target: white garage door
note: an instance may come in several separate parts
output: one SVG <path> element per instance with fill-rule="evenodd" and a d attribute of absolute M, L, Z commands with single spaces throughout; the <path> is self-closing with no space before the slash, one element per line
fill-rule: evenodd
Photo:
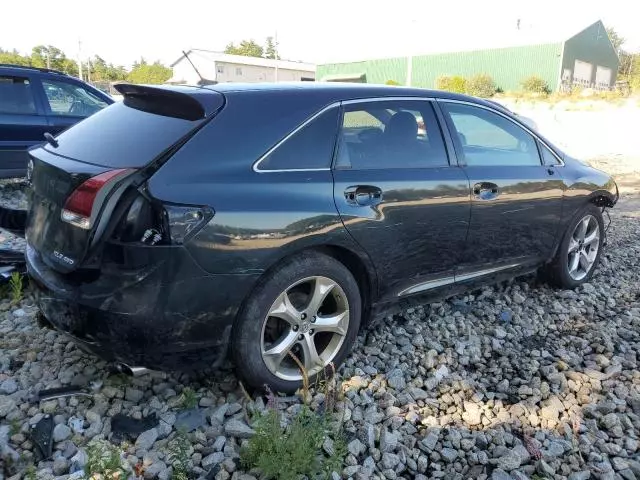
<path fill-rule="evenodd" d="M 610 68 L 599 66 L 597 66 L 596 71 L 596 85 L 599 87 L 607 87 L 607 88 L 611 86 L 612 71 Z"/>
<path fill-rule="evenodd" d="M 592 64 L 578 60 L 576 59 L 574 69 L 574 82 L 582 84 L 588 86 L 591 82 L 593 66 Z"/>

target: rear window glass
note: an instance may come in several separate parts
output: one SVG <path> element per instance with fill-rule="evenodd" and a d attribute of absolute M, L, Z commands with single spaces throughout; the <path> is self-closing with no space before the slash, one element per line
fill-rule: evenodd
<path fill-rule="evenodd" d="M 0 76 L 0 113 L 11 114 L 36 114 L 36 109 L 33 94 L 29 80 L 25 78 L 8 76 Z"/>
<path fill-rule="evenodd" d="M 191 121 L 158 115 L 127 107 L 122 103 L 117 103 L 100 111 L 72 127 L 57 137 L 59 145 L 56 149 L 47 145 L 47 149 L 55 153 L 74 159 L 93 164 L 117 168 L 136 167 L 144 166 L 198 125 L 203 120 Z"/>

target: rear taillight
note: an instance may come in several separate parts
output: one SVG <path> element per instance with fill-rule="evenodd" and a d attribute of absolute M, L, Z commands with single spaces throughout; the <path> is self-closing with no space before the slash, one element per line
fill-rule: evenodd
<path fill-rule="evenodd" d="M 92 222 L 92 213 L 95 202 L 101 191 L 107 184 L 114 183 L 133 170 L 128 169 L 114 169 L 90 178 L 84 182 L 77 188 L 73 192 L 66 201 L 61 214 L 61 219 L 66 222 L 83 229 L 90 229 Z"/>

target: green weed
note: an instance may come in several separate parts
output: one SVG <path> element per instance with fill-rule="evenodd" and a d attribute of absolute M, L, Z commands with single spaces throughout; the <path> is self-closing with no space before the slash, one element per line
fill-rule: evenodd
<path fill-rule="evenodd" d="M 194 390 L 189 387 L 183 389 L 181 397 L 181 403 L 182 407 L 186 409 L 190 409 L 195 408 L 198 404 L 198 398 Z"/>
<path fill-rule="evenodd" d="M 188 480 L 189 474 L 190 444 L 185 432 L 179 430 L 174 439 L 168 444 L 168 459 L 173 468 L 172 480 Z"/>
<path fill-rule="evenodd" d="M 247 468 L 257 468 L 265 478 L 285 480 L 297 480 L 304 476 L 308 478 L 329 477 L 332 471 L 340 471 L 346 451 L 346 443 L 341 435 L 334 435 L 332 455 L 324 455 L 322 446 L 326 438 L 330 437 L 329 416 L 317 414 L 304 405 L 301 410 L 287 427 L 282 427 L 280 416 L 277 410 L 271 410 L 256 421 L 256 433 L 249 441 L 247 446 L 241 450 L 241 462 Z"/>
<path fill-rule="evenodd" d="M 10 436 L 16 435 L 16 434 L 20 433 L 21 429 L 21 424 L 19 420 L 12 420 L 10 423 L 10 431 L 9 429 Z"/>
<path fill-rule="evenodd" d="M 23 279 L 22 275 L 18 272 L 12 272 L 9 283 L 10 288 L 11 300 L 12 298 L 11 304 L 15 305 L 19 304 L 23 297 Z"/>
<path fill-rule="evenodd" d="M 36 470 L 35 466 L 31 463 L 26 469 L 24 473 L 24 479 L 27 480 L 36 480 L 37 478 Z"/>
<path fill-rule="evenodd" d="M 85 468 L 85 475 L 91 479 L 94 475 L 99 476 L 105 480 L 120 480 L 128 477 L 128 472 L 123 463 L 121 456 L 121 452 L 118 448 L 106 441 L 102 440 L 98 440 L 89 444 L 87 448 L 87 462 Z"/>

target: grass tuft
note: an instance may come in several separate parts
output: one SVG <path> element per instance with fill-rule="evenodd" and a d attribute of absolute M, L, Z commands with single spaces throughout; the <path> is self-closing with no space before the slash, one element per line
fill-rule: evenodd
<path fill-rule="evenodd" d="M 346 454 L 346 443 L 340 434 L 334 435 L 332 455 L 325 455 L 321 449 L 326 438 L 330 436 L 328 416 L 316 414 L 304 405 L 302 409 L 293 419 L 290 425 L 283 427 L 278 410 L 271 410 L 256 421 L 255 427 L 256 433 L 249 441 L 247 446 L 241 450 L 241 461 L 245 468 L 257 468 L 265 478 L 285 480 L 297 480 L 305 476 L 309 478 L 328 478 L 332 471 L 341 471 L 342 462 Z"/>
<path fill-rule="evenodd" d="M 190 409 L 195 408 L 198 404 L 198 398 L 194 390 L 189 387 L 183 389 L 181 396 L 181 403 L 182 407 L 186 409 Z"/>
<path fill-rule="evenodd" d="M 128 471 L 123 463 L 120 450 L 115 446 L 104 440 L 98 440 L 90 443 L 87 447 L 87 462 L 85 468 L 85 475 L 89 478 L 101 478 L 104 480 L 120 480 L 128 478 Z"/>
<path fill-rule="evenodd" d="M 18 305 L 23 297 L 23 279 L 22 275 L 18 272 L 12 272 L 9 282 L 11 298 L 12 305 Z"/>
<path fill-rule="evenodd" d="M 179 430 L 174 438 L 168 445 L 168 460 L 173 468 L 172 480 L 188 480 L 189 476 L 190 445 L 188 437 L 184 431 Z"/>

